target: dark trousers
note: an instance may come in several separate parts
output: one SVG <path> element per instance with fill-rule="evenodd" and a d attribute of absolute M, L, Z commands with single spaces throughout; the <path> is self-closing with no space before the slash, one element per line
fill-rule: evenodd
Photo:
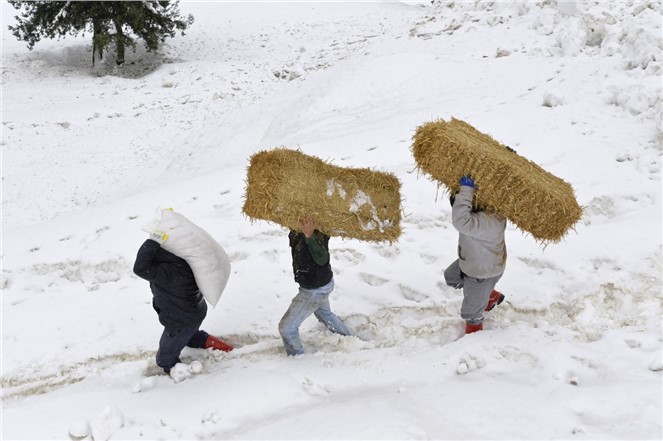
<path fill-rule="evenodd" d="M 171 368 L 180 362 L 179 356 L 184 347 L 199 348 L 203 348 L 209 335 L 206 331 L 199 330 L 200 323 L 189 327 L 185 327 L 178 329 L 171 329 L 165 328 L 160 339 L 159 346 L 156 357 L 156 361 L 157 365 L 163 368 L 167 374 Z"/>

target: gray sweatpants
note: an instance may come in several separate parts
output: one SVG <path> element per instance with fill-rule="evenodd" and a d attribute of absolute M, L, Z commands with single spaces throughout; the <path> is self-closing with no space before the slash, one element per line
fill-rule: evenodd
<path fill-rule="evenodd" d="M 445 280 L 448 285 L 457 289 L 463 289 L 463 300 L 461 308 L 461 317 L 468 322 L 472 324 L 477 324 L 482 322 L 483 318 L 483 313 L 488 303 L 490 294 L 502 276 L 501 274 L 495 277 L 480 279 L 468 276 L 461 271 L 458 258 L 445 270 L 444 274 Z"/>

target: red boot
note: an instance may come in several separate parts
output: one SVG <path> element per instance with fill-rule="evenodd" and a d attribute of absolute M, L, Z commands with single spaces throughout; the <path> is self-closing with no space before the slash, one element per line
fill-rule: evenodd
<path fill-rule="evenodd" d="M 483 322 L 481 322 L 477 324 L 472 324 L 468 322 L 466 322 L 465 334 L 470 334 L 479 331 L 483 330 Z"/>
<path fill-rule="evenodd" d="M 229 352 L 233 350 L 233 346 L 223 341 L 216 337 L 209 335 L 205 343 L 204 348 L 211 348 L 215 350 L 220 350 L 225 352 Z"/>
<path fill-rule="evenodd" d="M 490 311 L 496 306 L 500 304 L 504 301 L 505 297 L 503 294 L 495 290 L 493 290 L 490 295 L 488 303 L 485 309 L 485 311 Z"/>

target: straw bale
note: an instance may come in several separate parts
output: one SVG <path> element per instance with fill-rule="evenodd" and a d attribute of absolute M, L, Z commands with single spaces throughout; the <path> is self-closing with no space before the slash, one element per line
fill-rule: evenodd
<path fill-rule="evenodd" d="M 412 152 L 418 168 L 443 185 L 453 194 L 459 191 L 459 181 L 462 176 L 470 174 L 476 182 L 475 205 L 502 215 L 511 221 L 519 228 L 543 243 L 558 242 L 581 217 L 582 209 L 577 202 L 571 185 L 546 171 L 536 164 L 519 155 L 514 151 L 463 121 L 453 118 L 448 122 L 441 120 L 427 123 L 418 127 L 413 138 Z"/>
<path fill-rule="evenodd" d="M 277 148 L 272 150 L 258 152 L 251 157 L 248 169 L 243 212 L 250 218 L 271 221 L 294 230 L 300 230 L 300 220 L 309 216 L 316 220 L 317 229 L 330 236 L 337 236 L 369 241 L 396 241 L 401 233 L 401 209 L 400 182 L 394 175 L 365 168 L 345 168 L 336 166 L 298 151 L 285 148 Z"/>

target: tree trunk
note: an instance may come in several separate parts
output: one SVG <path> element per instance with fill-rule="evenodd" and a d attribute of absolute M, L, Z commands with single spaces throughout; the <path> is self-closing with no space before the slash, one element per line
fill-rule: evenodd
<path fill-rule="evenodd" d="M 125 61 L 125 37 L 122 29 L 122 25 L 119 21 L 115 20 L 114 22 L 116 29 L 116 33 L 115 35 L 117 52 L 116 63 L 118 65 L 122 65 Z"/>
<path fill-rule="evenodd" d="M 93 33 L 92 64 L 94 67 L 95 61 L 95 55 L 98 51 L 100 61 L 103 60 L 103 51 L 104 47 L 102 41 L 102 28 L 101 24 L 99 20 L 93 20 Z"/>

